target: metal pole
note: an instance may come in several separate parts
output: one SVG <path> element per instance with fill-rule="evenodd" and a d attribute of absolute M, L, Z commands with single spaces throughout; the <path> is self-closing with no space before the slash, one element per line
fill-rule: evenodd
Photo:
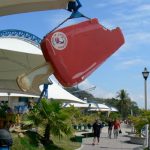
<path fill-rule="evenodd" d="M 145 93 L 145 110 L 147 110 L 147 80 L 145 78 L 145 85 L 144 83 L 145 87 L 145 91 L 144 89 Z"/>
<path fill-rule="evenodd" d="M 145 95 L 145 109 L 147 112 L 147 80 L 145 78 L 145 85 L 144 83 L 145 89 L 144 87 Z M 148 123 L 146 126 L 146 134 L 145 132 L 146 136 L 146 140 L 145 147 L 148 147 Z"/>

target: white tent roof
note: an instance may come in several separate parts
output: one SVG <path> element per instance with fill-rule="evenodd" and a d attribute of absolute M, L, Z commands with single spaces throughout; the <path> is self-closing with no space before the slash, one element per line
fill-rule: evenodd
<path fill-rule="evenodd" d="M 113 107 L 109 107 L 103 104 L 98 104 L 98 107 L 96 108 L 92 108 L 88 111 L 105 111 L 114 112 L 118 112 L 118 110 L 117 109 Z"/>
<path fill-rule="evenodd" d="M 89 108 L 89 111 L 110 111 L 111 109 L 107 106 L 103 104 L 89 103 L 84 104 L 74 103 L 67 103 L 69 104 L 65 104 L 64 107 L 68 107 L 73 106 L 79 108 Z"/>
<path fill-rule="evenodd" d="M 0 33 L 0 92 L 12 93 L 33 94 L 40 94 L 40 91 L 37 91 L 33 93 L 32 91 L 28 91 L 28 93 L 21 91 L 16 82 L 17 77 L 23 73 L 27 72 L 32 69 L 46 62 L 42 54 L 40 47 L 34 43 L 30 41 L 28 42 L 22 38 L 16 37 L 13 38 L 8 36 L 9 37 L 5 37 L 5 35 L 12 33 L 13 34 L 16 36 L 16 35 L 21 33 L 21 35 L 25 34 L 34 38 L 34 35 L 31 35 L 25 32 L 17 31 L 16 30 L 12 31 L 8 30 L 9 31 L 0 31 L 1 35 Z M 39 40 L 38 37 L 35 37 L 38 41 Z M 4 38 L 3 36 L 4 34 Z"/>
<path fill-rule="evenodd" d="M 40 96 L 27 94 L 15 93 L 0 93 L 0 96 L 3 97 L 33 97 L 38 98 Z"/>
<path fill-rule="evenodd" d="M 35 11 L 49 10 L 52 9 L 65 9 L 67 6 L 69 0 L 1 0 L 0 3 L 0 16 L 8 15 L 12 14 L 23 13 Z"/>
<path fill-rule="evenodd" d="M 51 99 L 60 100 L 66 102 L 73 102 L 82 103 L 86 103 L 82 100 L 81 100 L 78 98 L 74 96 L 65 90 L 60 86 L 53 81 L 53 84 L 51 85 L 49 85 L 48 90 L 48 96 L 49 100 L 51 97 Z M 0 93 L 0 96 L 3 97 L 10 97 L 8 96 L 13 97 L 34 97 L 38 98 L 40 96 L 27 94 L 15 93 Z M 40 86 L 41 92 L 43 89 L 43 85 Z"/>
<path fill-rule="evenodd" d="M 110 110 L 110 109 L 107 105 L 103 104 L 99 104 L 97 105 L 100 110 L 102 109 L 107 110 L 107 109 Z"/>
<path fill-rule="evenodd" d="M 119 111 L 115 108 L 113 107 L 110 107 L 112 113 L 113 112 L 117 112 Z"/>
<path fill-rule="evenodd" d="M 82 103 L 86 103 L 82 100 L 81 100 L 68 92 L 65 90 L 59 85 L 53 81 L 52 80 L 53 84 L 49 85 L 48 88 L 48 98 L 50 99 L 61 100 L 65 102 L 69 102 Z M 43 89 L 43 85 L 41 85 L 40 88 L 41 92 Z"/>
<path fill-rule="evenodd" d="M 64 107 L 68 107 L 73 106 L 79 108 L 96 108 L 96 105 L 92 103 L 86 103 L 85 101 L 85 104 L 76 103 L 72 103 L 64 104 Z"/>
<path fill-rule="evenodd" d="M 97 106 L 94 108 L 89 109 L 89 111 L 110 111 L 111 109 L 107 106 L 103 104 L 94 104 Z"/>
<path fill-rule="evenodd" d="M 97 111 L 106 112 L 104 111 L 108 112 L 111 110 L 109 109 L 100 109 L 96 108 L 98 109 L 89 109 L 89 111 Z"/>
<path fill-rule="evenodd" d="M 73 106 L 79 108 L 89 108 L 89 111 L 106 111 L 117 112 L 118 110 L 116 108 L 112 107 L 108 107 L 107 105 L 103 104 L 89 103 L 82 104 L 76 103 L 67 103 L 69 104 L 64 104 L 64 107 L 68 107 Z"/>

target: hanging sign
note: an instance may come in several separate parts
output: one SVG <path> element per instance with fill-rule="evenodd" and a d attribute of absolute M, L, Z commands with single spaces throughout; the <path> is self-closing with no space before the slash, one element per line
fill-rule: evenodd
<path fill-rule="evenodd" d="M 54 70 L 54 74 L 55 76 L 63 86 L 72 86 L 77 84 L 84 80 L 86 78 L 95 70 L 110 56 L 122 46 L 124 42 L 124 38 L 122 33 L 119 27 L 115 28 L 116 29 L 110 30 L 105 28 L 100 24 L 99 23 L 97 19 L 93 19 L 86 21 L 73 25 L 57 30 L 46 35 L 42 41 L 41 44 L 42 51 L 45 58 L 47 62 L 51 63 L 52 66 Z"/>

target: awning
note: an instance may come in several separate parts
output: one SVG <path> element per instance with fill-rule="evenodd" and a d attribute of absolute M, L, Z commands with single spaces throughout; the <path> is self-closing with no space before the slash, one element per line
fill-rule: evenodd
<path fill-rule="evenodd" d="M 37 38 L 33 35 L 31 35 L 25 32 L 18 31 L 10 32 L 10 30 L 6 31 L 3 31 L 5 32 L 0 31 L 2 38 L 1 36 L 0 39 L 0 92 L 13 93 L 18 93 L 27 94 L 27 93 L 23 92 L 18 86 L 16 80 L 19 75 L 25 72 L 27 72 L 33 68 L 46 62 L 42 54 L 40 47 L 34 43 L 30 41 L 29 42 L 25 41 L 25 39 L 17 37 L 3 37 L 2 35 L 4 35 L 4 36 L 11 33 L 14 34 L 21 34 L 23 38 L 23 32 L 25 36 L 26 35 L 29 35 L 34 38 Z M 39 90 L 33 93 L 32 91 L 28 91 L 28 93 L 33 94 L 40 94 L 40 92 Z"/>
<path fill-rule="evenodd" d="M 113 107 L 110 107 L 112 113 L 113 112 L 117 112 L 119 111 L 115 108 Z"/>
<path fill-rule="evenodd" d="M 54 9 L 65 9 L 67 6 L 69 0 L 1 0 L 0 3 L 0 16 L 8 15 L 12 14 L 23 13 L 36 11 L 40 11 Z"/>
<path fill-rule="evenodd" d="M 0 97 L 31 97 L 38 98 L 40 96 L 27 94 L 13 93 L 0 93 Z"/>
<path fill-rule="evenodd" d="M 96 110 L 105 110 L 109 111 L 111 109 L 109 107 L 103 104 L 91 103 L 80 104 L 78 103 L 69 103 L 64 106 L 67 107 L 73 106 L 79 108 L 90 108 L 88 109 L 93 111 Z"/>
<path fill-rule="evenodd" d="M 65 90 L 59 85 L 53 81 L 52 80 L 53 84 L 49 85 L 48 88 L 48 99 L 52 99 L 61 101 L 66 102 L 83 103 L 87 103 L 82 100 L 76 97 Z M 40 86 L 41 92 L 43 89 L 43 85 Z"/>
<path fill-rule="evenodd" d="M 108 107 L 108 106 L 104 104 L 90 103 L 81 104 L 77 103 L 68 103 L 63 105 L 65 106 L 63 107 L 68 107 L 73 106 L 77 108 L 88 108 L 88 111 L 98 111 L 105 112 L 103 111 L 110 112 L 117 112 L 117 109 L 113 107 Z"/>
<path fill-rule="evenodd" d="M 78 103 L 67 103 L 69 104 L 64 104 L 64 107 L 68 107 L 73 106 L 77 108 L 96 108 L 96 105 L 92 103 L 93 104 L 89 103 L 82 104 Z"/>

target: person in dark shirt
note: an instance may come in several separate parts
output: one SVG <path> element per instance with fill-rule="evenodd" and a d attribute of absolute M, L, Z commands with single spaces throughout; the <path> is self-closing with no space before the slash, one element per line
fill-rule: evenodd
<path fill-rule="evenodd" d="M 97 143 L 99 143 L 100 139 L 101 130 L 103 126 L 102 123 L 101 124 L 99 120 L 96 120 L 94 124 L 93 125 L 93 131 L 94 135 L 93 144 L 94 146 L 97 138 Z"/>
<path fill-rule="evenodd" d="M 113 121 L 110 119 L 109 118 L 108 125 L 108 137 L 111 139 L 112 130 L 113 126 Z"/>

